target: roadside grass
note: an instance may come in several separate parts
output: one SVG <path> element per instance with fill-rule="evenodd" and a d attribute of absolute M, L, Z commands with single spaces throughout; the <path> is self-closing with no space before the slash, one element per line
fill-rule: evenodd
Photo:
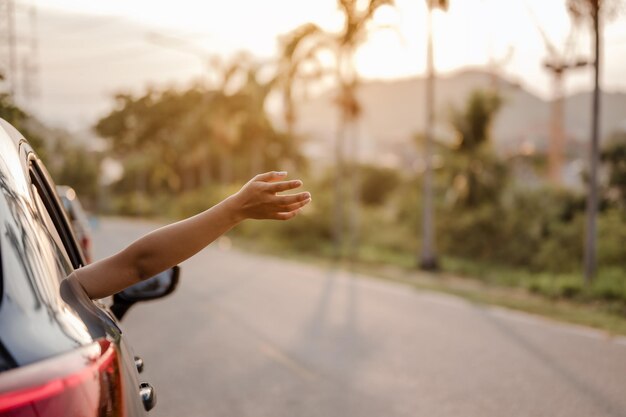
<path fill-rule="evenodd" d="M 461 297 L 473 303 L 498 306 L 539 315 L 556 320 L 601 329 L 611 334 L 626 335 L 626 284 L 623 279 L 615 279 L 614 274 L 623 274 L 622 271 L 607 270 L 602 272 L 590 287 L 585 287 L 581 276 L 574 274 L 559 274 L 537 273 L 445 257 L 441 259 L 440 272 L 427 272 L 416 270 L 416 255 L 400 252 L 382 251 L 377 248 L 364 246 L 360 249 L 358 261 L 335 261 L 333 247 L 330 243 L 318 245 L 315 252 L 304 252 L 291 249 L 289 245 L 270 237 L 252 240 L 234 236 L 234 246 L 240 249 L 325 266 L 334 266 L 376 279 L 383 279 L 407 284 L 417 289 L 443 292 Z"/>

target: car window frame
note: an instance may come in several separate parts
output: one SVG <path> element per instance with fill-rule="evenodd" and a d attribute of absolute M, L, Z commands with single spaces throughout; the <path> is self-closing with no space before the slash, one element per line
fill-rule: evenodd
<path fill-rule="evenodd" d="M 74 269 L 78 269 L 86 264 L 85 259 L 80 249 L 70 226 L 66 215 L 55 191 L 54 184 L 42 163 L 31 150 L 28 157 L 28 169 L 31 182 L 35 187 L 54 226 L 61 240 L 61 242 L 69 258 L 71 264 Z"/>

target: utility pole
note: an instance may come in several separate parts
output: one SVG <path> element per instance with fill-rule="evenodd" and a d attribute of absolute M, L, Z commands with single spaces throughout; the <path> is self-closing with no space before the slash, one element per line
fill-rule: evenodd
<path fill-rule="evenodd" d="M 425 168 L 423 180 L 423 200 L 422 223 L 422 247 L 419 262 L 419 266 L 425 270 L 434 270 L 438 268 L 435 250 L 434 233 L 433 191 L 432 176 L 432 147 L 434 123 L 434 85 L 435 79 L 433 49 L 432 28 L 432 16 L 433 2 L 428 0 L 427 13 L 428 13 L 427 22 L 427 72 L 425 101 L 426 111 L 425 140 L 424 157 Z"/>

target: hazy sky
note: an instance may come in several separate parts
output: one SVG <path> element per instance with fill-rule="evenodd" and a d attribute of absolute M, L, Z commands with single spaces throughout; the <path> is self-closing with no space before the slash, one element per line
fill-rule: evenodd
<path fill-rule="evenodd" d="M 208 54 L 228 55 L 243 49 L 263 57 L 272 56 L 276 50 L 276 38 L 303 23 L 312 21 L 330 30 L 340 27 L 342 22 L 334 0 L 240 0 L 216 1 L 178 0 L 174 2 L 139 0 L 86 1 L 82 0 L 34 0 L 39 10 L 38 27 L 41 95 L 36 108 L 43 118 L 73 128 L 92 123 L 94 118 L 110 107 L 112 92 L 128 89 L 139 91 L 149 84 L 180 83 L 201 75 L 205 69 L 199 57 L 152 44 L 147 37 L 150 32 L 186 39 Z M 500 71 L 518 80 L 527 88 L 545 98 L 549 97 L 551 77 L 540 67 L 547 50 L 536 26 L 541 26 L 557 48 L 563 49 L 570 30 L 570 23 L 563 0 L 452 0 L 448 13 L 437 12 L 435 17 L 436 63 L 438 70 L 445 72 L 468 66 L 486 66 L 490 60 L 498 61 L 510 54 L 509 60 L 501 66 Z M 372 34 L 357 56 L 358 71 L 365 78 L 392 78 L 422 75 L 425 67 L 425 0 L 397 0 L 397 9 L 381 9 L 372 25 L 384 27 Z M 605 89 L 626 90 L 626 17 L 622 17 L 607 25 L 605 32 L 606 45 L 603 76 Z M 582 70 L 566 78 L 566 91 L 571 92 L 591 88 L 591 70 Z M 577 30 L 572 54 L 589 55 L 590 43 L 587 29 Z M 21 28 L 28 28 L 24 11 Z M 18 1 L 23 6 L 33 4 L 32 0 Z M 383 29 L 387 25 L 396 25 L 400 30 Z"/>

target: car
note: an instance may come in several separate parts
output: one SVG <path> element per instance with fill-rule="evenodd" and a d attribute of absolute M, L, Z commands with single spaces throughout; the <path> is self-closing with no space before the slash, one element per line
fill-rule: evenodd
<path fill-rule="evenodd" d="M 175 267 L 116 294 L 110 306 L 101 300 L 91 300 L 77 281 L 65 277 L 87 263 L 46 168 L 23 136 L 10 124 L 0 118 L 0 416 L 22 417 L 37 416 L 91 417 L 116 416 L 136 417 L 145 415 L 157 403 L 154 388 L 148 383 L 139 381 L 144 361 L 135 356 L 126 336 L 121 329 L 120 320 L 132 305 L 140 301 L 160 298 L 171 293 L 177 287 L 179 270 Z"/>
<path fill-rule="evenodd" d="M 56 189 L 62 203 L 80 247 L 85 257 L 86 262 L 90 263 L 93 259 L 92 254 L 92 233 L 89 220 L 77 195 L 75 190 L 71 187 L 64 185 L 57 185 Z"/>

